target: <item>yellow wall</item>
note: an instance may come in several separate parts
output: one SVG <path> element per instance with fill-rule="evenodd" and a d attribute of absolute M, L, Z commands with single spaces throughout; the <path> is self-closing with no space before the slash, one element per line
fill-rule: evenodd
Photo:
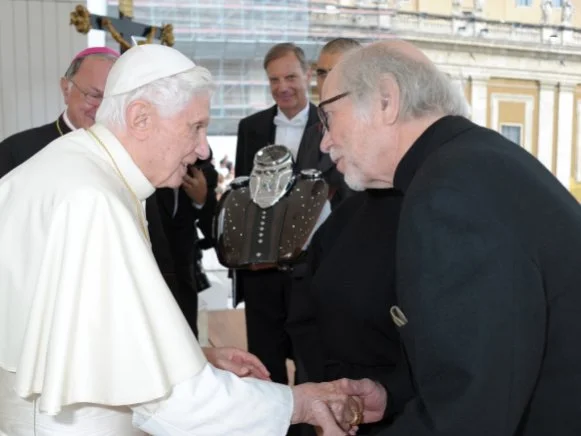
<path fill-rule="evenodd" d="M 527 129 L 532 129 L 532 154 L 537 155 L 538 145 L 538 116 L 539 86 L 537 81 L 515 80 L 500 78 L 490 78 L 488 85 L 488 104 L 487 125 L 492 127 L 492 94 L 500 93 L 500 94 L 523 95 L 534 96 L 534 108 L 531 126 L 525 126 L 524 103 L 520 102 L 501 101 L 499 104 L 499 113 L 498 126 L 503 122 L 517 122 L 523 124 L 522 138 L 524 144 L 524 139 L 527 133 Z M 509 121 L 513 119 L 520 121 Z M 513 115 L 510 111 L 514 111 Z"/>
<path fill-rule="evenodd" d="M 519 102 L 501 101 L 499 105 L 499 125 L 503 123 L 516 124 L 522 124 L 524 127 L 525 119 L 525 103 Z"/>
<path fill-rule="evenodd" d="M 404 11 L 414 11 L 416 12 L 420 10 L 420 6 L 419 4 L 421 0 L 406 0 L 408 1 L 403 1 L 401 4 L 400 9 Z"/>
<path fill-rule="evenodd" d="M 501 20 L 535 24 L 541 24 L 542 15 L 541 6 L 541 0 L 532 0 L 532 6 L 524 7 L 516 7 L 517 0 L 484 0 L 484 18 L 492 20 Z M 423 12 L 449 15 L 451 12 L 451 5 L 452 1 L 436 0 L 409 0 L 402 3 L 402 9 Z M 581 27 L 581 0 L 574 0 L 573 2 L 576 10 L 574 11 L 572 25 L 575 27 Z M 559 25 L 561 21 L 562 9 L 553 7 L 552 10 L 550 24 Z M 465 11 L 473 11 L 473 0 L 462 0 L 462 9 Z"/>
<path fill-rule="evenodd" d="M 423 0 L 417 0 L 415 2 L 410 0 L 410 3 L 416 3 L 417 5 L 416 11 L 428 13 L 447 15 L 451 15 L 452 11 L 452 1 L 445 1 Z"/>
<path fill-rule="evenodd" d="M 521 137 L 521 143 L 518 145 L 524 146 L 524 140 L 525 130 L 527 127 L 525 124 L 525 103 L 519 102 L 501 101 L 499 104 L 498 120 L 499 132 L 501 124 L 517 124 L 522 126 Z"/>

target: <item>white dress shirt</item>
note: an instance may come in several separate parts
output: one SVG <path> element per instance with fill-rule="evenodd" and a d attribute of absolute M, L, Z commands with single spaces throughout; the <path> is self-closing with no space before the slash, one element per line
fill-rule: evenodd
<path fill-rule="evenodd" d="M 288 119 L 284 113 L 277 107 L 277 114 L 274 119 L 274 123 L 276 127 L 275 140 L 275 144 L 286 146 L 291 152 L 295 161 L 297 157 L 300 144 L 304 131 L 308 121 L 309 109 L 309 104 L 307 104 L 305 108 L 291 119 Z"/>

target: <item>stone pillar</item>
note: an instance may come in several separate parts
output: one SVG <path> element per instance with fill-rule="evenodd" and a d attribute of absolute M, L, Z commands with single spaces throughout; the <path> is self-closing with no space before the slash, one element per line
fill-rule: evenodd
<path fill-rule="evenodd" d="M 472 120 L 473 122 L 482 126 L 487 127 L 488 103 L 488 78 L 483 76 L 473 76 L 471 84 L 471 104 Z"/>
<path fill-rule="evenodd" d="M 551 172 L 553 167 L 554 128 L 555 92 L 556 83 L 542 82 L 540 86 L 539 101 L 538 136 L 538 150 L 537 157 Z"/>
<path fill-rule="evenodd" d="M 87 37 L 79 33 L 69 24 L 70 14 L 77 4 L 84 2 L 77 0 L 42 0 L 12 1 L 0 0 L 0 140 L 19 131 L 44 124 L 55 120 L 65 107 L 59 86 L 59 81 L 76 53 L 87 46 Z"/>
<path fill-rule="evenodd" d="M 99 30 L 91 29 L 87 35 L 88 39 L 88 47 L 106 46 L 106 32 Z M 87 0 L 87 8 L 89 12 L 94 14 L 106 16 L 108 15 L 107 6 L 107 0 Z M 115 16 L 118 14 L 116 12 Z"/>
<path fill-rule="evenodd" d="M 560 84 L 558 103 L 558 120 L 557 124 L 558 134 L 556 162 L 556 176 L 568 190 L 570 185 L 572 152 L 573 114 L 574 90 L 576 85 L 565 83 Z"/>

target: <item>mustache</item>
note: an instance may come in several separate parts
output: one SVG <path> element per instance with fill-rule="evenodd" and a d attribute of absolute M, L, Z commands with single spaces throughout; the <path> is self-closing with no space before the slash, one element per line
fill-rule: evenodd
<path fill-rule="evenodd" d="M 335 152 L 334 148 L 329 151 L 329 155 L 332 161 L 335 162 L 341 157 L 339 153 Z"/>

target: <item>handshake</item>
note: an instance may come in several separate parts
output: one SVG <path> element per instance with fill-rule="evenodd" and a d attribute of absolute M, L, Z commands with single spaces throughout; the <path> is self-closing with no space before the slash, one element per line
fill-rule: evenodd
<path fill-rule="evenodd" d="M 318 434 L 326 436 L 340 436 L 356 434 L 359 425 L 363 423 L 370 423 L 379 421 L 383 417 L 387 404 L 387 392 L 383 386 L 369 379 L 356 380 L 342 379 L 331 382 L 317 383 L 306 383 L 292 387 L 294 405 L 290 424 L 306 423 L 317 427 Z M 218 368 L 232 372 L 240 377 L 251 377 L 268 381 L 270 378 L 267 369 L 257 357 L 245 351 L 234 348 L 227 347 L 223 348 L 204 348 L 203 350 L 209 362 Z"/>
<path fill-rule="evenodd" d="M 316 426 L 318 434 L 326 436 L 339 436 L 347 434 L 352 435 L 356 434 L 358 427 L 361 423 L 377 422 L 383 417 L 387 404 L 387 392 L 383 386 L 369 379 L 356 380 L 342 379 L 331 382 L 321 383 L 307 383 L 293 387 L 294 407 L 291 423 L 306 423 Z"/>

